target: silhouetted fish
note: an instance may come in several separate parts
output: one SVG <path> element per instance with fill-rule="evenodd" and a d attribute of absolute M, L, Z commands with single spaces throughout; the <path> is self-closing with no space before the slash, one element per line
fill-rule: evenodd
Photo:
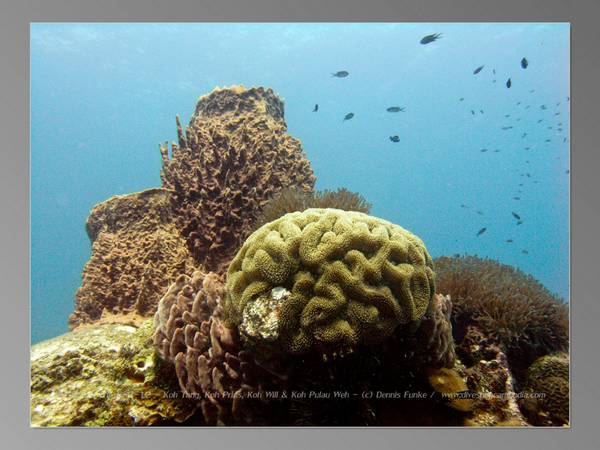
<path fill-rule="evenodd" d="M 395 113 L 400 112 L 404 112 L 405 108 L 404 107 L 400 107 L 394 106 L 386 109 L 387 112 Z"/>
<path fill-rule="evenodd" d="M 479 236 L 486 232 L 487 228 L 485 227 L 483 228 L 482 228 L 478 231 L 477 236 Z"/>
<path fill-rule="evenodd" d="M 319 107 L 318 103 L 317 105 L 316 103 L 312 112 L 317 112 Z"/>
<path fill-rule="evenodd" d="M 464 97 L 462 97 L 458 100 L 462 102 L 463 100 L 464 102 Z"/>
<path fill-rule="evenodd" d="M 534 93 L 535 91 L 535 89 L 532 89 L 528 92 L 530 93 Z"/>
<path fill-rule="evenodd" d="M 523 133 L 521 137 L 521 138 L 525 138 L 527 135 L 527 133 Z"/>
<path fill-rule="evenodd" d="M 540 123 L 544 120 L 542 119 L 540 119 L 536 122 L 539 123 Z"/>
<path fill-rule="evenodd" d="M 354 113 L 350 113 L 346 114 L 343 120 L 344 121 L 346 121 L 352 119 L 354 117 Z"/>
<path fill-rule="evenodd" d="M 483 212 L 478 210 L 477 212 L 476 210 L 477 214 L 484 216 L 482 215 L 484 215 Z"/>
<path fill-rule="evenodd" d="M 540 109 L 545 110 L 547 109 L 547 106 L 544 104 L 540 106 Z"/>
<path fill-rule="evenodd" d="M 566 170 L 565 173 L 565 174 L 569 174 L 570 172 L 570 170 Z"/>
<path fill-rule="evenodd" d="M 475 111 L 473 110 L 471 110 L 472 115 L 475 115 Z"/>
<path fill-rule="evenodd" d="M 524 57 L 525 58 L 522 58 L 521 62 L 521 66 L 524 70 L 525 69 L 528 67 L 528 60 Z"/>
<path fill-rule="evenodd" d="M 483 152 L 487 152 L 489 150 L 485 148 L 480 150 L 483 154 Z"/>
<path fill-rule="evenodd" d="M 433 33 L 435 34 L 428 35 L 422 38 L 420 42 L 420 43 L 424 45 L 435 41 L 441 38 L 441 33 Z"/>
<path fill-rule="evenodd" d="M 517 222 L 517 225 L 521 225 L 523 222 L 524 221 L 520 220 Z"/>
<path fill-rule="evenodd" d="M 521 220 L 521 218 L 517 213 L 513 212 L 512 211 L 513 218 L 514 216 L 517 220 Z"/>
<path fill-rule="evenodd" d="M 525 108 L 525 109 L 529 109 L 530 107 L 530 105 L 526 105 Z"/>
<path fill-rule="evenodd" d="M 398 135 L 394 135 L 389 137 L 390 141 L 395 142 L 395 143 L 399 142 L 400 139 Z"/>
<path fill-rule="evenodd" d="M 473 74 L 477 74 L 481 72 L 481 71 L 484 67 L 483 65 L 478 67 L 473 71 Z"/>
<path fill-rule="evenodd" d="M 501 151 L 499 149 L 495 149 L 494 152 L 497 153 Z"/>
<path fill-rule="evenodd" d="M 481 108 L 480 110 L 480 113 L 483 114 L 484 114 L 484 112 Z"/>
<path fill-rule="evenodd" d="M 516 106 L 518 106 L 522 103 L 520 101 L 516 103 Z"/>
<path fill-rule="evenodd" d="M 563 143 L 566 143 L 567 139 L 566 136 L 563 140 Z"/>
<path fill-rule="evenodd" d="M 513 126 L 506 126 L 502 127 L 502 130 L 508 130 L 513 128 Z"/>
<path fill-rule="evenodd" d="M 349 72 L 345 71 L 339 71 L 337 72 L 332 74 L 333 77 L 344 78 L 348 76 L 349 74 Z"/>
<path fill-rule="evenodd" d="M 510 117 L 510 114 L 505 114 L 504 118 L 505 117 L 506 118 Z"/>
<path fill-rule="evenodd" d="M 464 204 L 461 204 L 461 208 L 468 208 L 468 206 Z"/>
<path fill-rule="evenodd" d="M 496 72 L 494 68 L 493 71 L 492 71 L 495 76 Z"/>
<path fill-rule="evenodd" d="M 511 239 L 506 240 L 507 243 L 511 243 L 514 241 Z"/>
<path fill-rule="evenodd" d="M 520 201 L 520 197 L 513 197 L 513 199 L 518 201 L 519 199 Z"/>
<path fill-rule="evenodd" d="M 528 254 L 529 252 L 527 250 L 523 249 L 522 252 L 524 254 Z"/>
<path fill-rule="evenodd" d="M 506 83 L 506 87 L 509 88 L 511 88 L 512 84 L 511 79 L 509 78 Z"/>

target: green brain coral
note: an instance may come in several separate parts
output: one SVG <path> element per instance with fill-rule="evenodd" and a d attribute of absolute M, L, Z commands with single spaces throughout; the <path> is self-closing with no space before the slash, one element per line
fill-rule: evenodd
<path fill-rule="evenodd" d="M 302 212 L 290 213 L 259 228 L 246 241 L 233 260 L 228 271 L 227 285 L 228 297 L 225 308 L 228 319 L 239 326 L 243 334 L 256 342 L 277 342 L 285 352 L 297 354 L 314 350 L 322 354 L 351 351 L 359 345 L 369 345 L 383 341 L 399 326 L 415 327 L 431 306 L 435 289 L 432 259 L 419 238 L 397 225 L 362 213 L 330 209 L 308 209 Z"/>

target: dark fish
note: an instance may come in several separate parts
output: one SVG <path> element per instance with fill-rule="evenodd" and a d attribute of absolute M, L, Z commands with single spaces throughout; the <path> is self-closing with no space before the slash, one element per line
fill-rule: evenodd
<path fill-rule="evenodd" d="M 512 211 L 513 218 L 514 216 L 517 220 L 521 220 L 521 218 L 517 213 L 513 212 Z"/>
<path fill-rule="evenodd" d="M 478 67 L 473 71 L 473 74 L 478 74 L 484 67 L 483 65 Z"/>
<path fill-rule="evenodd" d="M 551 130 L 554 128 L 552 126 L 548 126 L 547 129 Z"/>
<path fill-rule="evenodd" d="M 523 222 L 524 221 L 520 220 L 517 222 L 517 225 L 521 225 Z"/>
<path fill-rule="evenodd" d="M 349 113 L 347 114 L 346 114 L 343 120 L 344 121 L 352 119 L 354 117 L 354 113 Z"/>
<path fill-rule="evenodd" d="M 563 139 L 563 143 L 566 143 L 567 142 L 567 138 L 566 137 Z"/>
<path fill-rule="evenodd" d="M 478 231 L 477 236 L 479 236 L 486 232 L 487 228 L 485 227 L 483 228 L 482 228 Z"/>
<path fill-rule="evenodd" d="M 506 240 L 507 243 L 511 243 L 514 241 L 511 239 Z"/>
<path fill-rule="evenodd" d="M 502 127 L 502 130 L 508 130 L 513 128 L 513 126 L 506 126 Z"/>
<path fill-rule="evenodd" d="M 530 105 L 526 105 L 525 108 L 525 109 L 529 109 L 530 107 Z"/>
<path fill-rule="evenodd" d="M 390 141 L 395 142 L 395 143 L 399 142 L 400 139 L 398 135 L 394 135 L 389 137 Z"/>
<path fill-rule="evenodd" d="M 491 82 L 496 83 L 496 79 L 492 79 L 494 80 Z"/>
<path fill-rule="evenodd" d="M 337 72 L 332 74 L 333 77 L 344 78 L 348 76 L 349 74 L 349 72 L 345 71 L 339 71 Z"/>
<path fill-rule="evenodd" d="M 533 89 L 528 92 L 530 93 L 534 93 L 535 91 L 535 89 Z"/>
<path fill-rule="evenodd" d="M 515 104 L 518 106 L 522 103 L 520 101 Z"/>
<path fill-rule="evenodd" d="M 570 101 L 570 97 L 566 97 L 566 101 L 569 102 Z"/>
<path fill-rule="evenodd" d="M 556 106 L 559 106 L 560 104 L 560 102 L 558 102 L 557 101 Z"/>
<path fill-rule="evenodd" d="M 521 118 L 517 118 L 516 120 L 517 122 L 521 120 Z"/>
<path fill-rule="evenodd" d="M 510 78 L 509 78 L 506 83 L 506 87 L 509 88 L 512 86 L 512 83 Z"/>
<path fill-rule="evenodd" d="M 477 212 L 476 210 L 477 214 L 482 215 L 484 215 L 483 212 L 478 210 Z"/>
<path fill-rule="evenodd" d="M 496 153 L 501 152 L 499 151 L 501 150 L 497 149 L 493 151 Z"/>
<path fill-rule="evenodd" d="M 460 256 L 460 254 L 459 253 L 455 253 L 454 256 L 455 258 L 459 258 Z"/>
<path fill-rule="evenodd" d="M 481 108 L 480 110 L 480 113 L 483 114 L 484 114 L 484 112 Z"/>
<path fill-rule="evenodd" d="M 400 112 L 404 112 L 406 108 L 402 107 L 393 106 L 386 109 L 387 112 L 395 113 Z"/>
<path fill-rule="evenodd" d="M 529 252 L 527 250 L 523 249 L 522 252 L 524 254 L 528 254 Z"/>
<path fill-rule="evenodd" d="M 462 97 L 458 100 L 462 102 L 463 100 L 464 102 L 464 97 Z"/>
<path fill-rule="evenodd" d="M 468 208 L 468 206 L 464 204 L 461 204 L 461 208 Z"/>
<path fill-rule="evenodd" d="M 472 115 L 476 115 L 475 114 L 474 110 L 471 110 Z"/>
<path fill-rule="evenodd" d="M 560 112 L 556 112 L 555 115 L 556 116 L 560 115 Z"/>
<path fill-rule="evenodd" d="M 525 173 L 526 177 L 530 178 L 531 177 L 530 173 Z"/>
<path fill-rule="evenodd" d="M 520 201 L 520 197 L 513 197 L 513 199 L 518 201 L 519 199 Z"/>
<path fill-rule="evenodd" d="M 540 106 L 540 109 L 545 110 L 547 109 L 547 106 L 544 104 Z"/>
<path fill-rule="evenodd" d="M 493 69 L 493 73 L 495 76 L 496 72 L 495 69 Z"/>
<path fill-rule="evenodd" d="M 546 139 L 545 142 L 547 143 L 551 142 L 551 139 Z"/>
<path fill-rule="evenodd" d="M 557 128 L 557 131 L 561 132 L 564 130 L 561 128 Z"/>
<path fill-rule="evenodd" d="M 483 154 L 483 152 L 487 152 L 489 150 L 485 148 L 480 150 Z"/>
<path fill-rule="evenodd" d="M 540 123 L 544 120 L 542 119 L 540 119 L 536 122 L 539 123 Z"/>
<path fill-rule="evenodd" d="M 569 174 L 570 172 L 570 170 L 566 170 L 565 173 L 565 174 Z"/>
<path fill-rule="evenodd" d="M 527 133 L 523 133 L 521 137 L 521 138 L 525 138 L 527 135 Z"/>
<path fill-rule="evenodd" d="M 319 107 L 318 103 L 317 105 L 316 103 L 312 112 L 317 112 Z"/>
<path fill-rule="evenodd" d="M 522 58 L 521 62 L 521 66 L 524 70 L 525 69 L 528 67 L 528 60 L 524 57 L 525 58 Z"/>
<path fill-rule="evenodd" d="M 510 117 L 510 114 L 505 114 L 504 118 L 505 117 L 506 118 Z"/>
<path fill-rule="evenodd" d="M 433 33 L 435 34 L 428 35 L 422 38 L 420 42 L 420 43 L 424 45 L 435 41 L 441 38 L 441 33 Z"/>

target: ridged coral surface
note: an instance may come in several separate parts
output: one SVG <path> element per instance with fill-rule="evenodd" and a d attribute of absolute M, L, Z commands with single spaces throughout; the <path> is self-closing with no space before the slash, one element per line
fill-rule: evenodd
<path fill-rule="evenodd" d="M 244 320 L 254 320 L 247 311 L 255 309 L 254 305 L 275 288 L 288 293 L 276 307 L 278 322 L 277 344 L 285 351 L 291 353 L 303 353 L 313 350 L 322 353 L 350 350 L 361 344 L 371 344 L 383 341 L 400 325 L 408 326 L 417 324 L 431 306 L 435 288 L 432 261 L 422 241 L 413 234 L 394 224 L 362 213 L 330 209 L 309 209 L 302 212 L 291 213 L 260 228 L 249 237 L 231 263 L 228 273 L 227 286 L 229 297 L 226 310 L 228 319 L 244 326 Z"/>
<path fill-rule="evenodd" d="M 133 312 L 142 316 L 152 316 L 161 296 L 179 272 L 192 271 L 193 261 L 185 244 L 174 223 L 169 197 L 169 192 L 163 189 L 151 189 L 143 192 L 114 197 L 95 206 L 88 217 L 86 229 L 92 244 L 92 254 L 84 268 L 82 286 L 77 290 L 75 311 L 69 318 L 70 328 L 99 320 L 103 314 L 125 314 Z"/>
<path fill-rule="evenodd" d="M 228 262 L 251 231 L 256 216 L 269 199 L 283 188 L 294 187 L 306 191 L 313 190 L 315 179 L 310 164 L 303 153 L 300 141 L 288 135 L 284 118 L 283 101 L 270 89 L 236 87 L 217 89 L 200 99 L 184 132 L 177 117 L 178 144 L 173 144 L 170 156 L 167 145 L 161 146 L 163 187 L 174 190 L 173 203 L 178 215 L 177 222 L 197 263 L 202 264 L 204 269 L 224 273 Z"/>

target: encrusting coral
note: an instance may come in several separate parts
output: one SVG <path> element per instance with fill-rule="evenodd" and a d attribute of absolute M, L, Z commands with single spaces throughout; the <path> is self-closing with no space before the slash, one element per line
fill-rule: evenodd
<path fill-rule="evenodd" d="M 422 241 L 413 234 L 394 224 L 362 213 L 332 209 L 308 209 L 302 212 L 291 213 L 261 227 L 248 238 L 231 263 L 227 279 L 228 301 L 225 308 L 228 321 L 247 331 L 244 336 L 259 345 L 277 346 L 285 352 L 299 354 L 314 351 L 325 356 L 354 350 L 358 346 L 376 344 L 388 338 L 400 324 L 406 329 L 416 329 L 420 321 L 432 307 L 435 288 L 432 261 Z"/>
<path fill-rule="evenodd" d="M 560 426 L 569 424 L 569 358 L 567 353 L 556 353 L 538 358 L 528 369 L 524 393 L 529 394 L 521 400 L 522 407 L 531 422 L 536 425 L 547 425 Z"/>
<path fill-rule="evenodd" d="M 271 89 L 235 87 L 218 89 L 199 99 L 194 113 L 184 131 L 177 116 L 178 144 L 171 144 L 171 156 L 167 145 L 161 146 L 162 164 L 161 176 L 163 187 L 173 190 L 172 201 L 177 214 L 177 222 L 197 263 L 206 270 L 224 273 L 231 258 L 251 231 L 255 218 L 271 197 L 286 187 L 294 187 L 304 191 L 313 191 L 315 180 L 310 164 L 303 153 L 300 141 L 288 135 L 284 117 L 283 102 Z"/>
<path fill-rule="evenodd" d="M 288 213 L 299 211 L 303 211 L 310 208 L 331 208 L 349 211 L 357 211 L 369 214 L 372 205 L 365 200 L 360 194 L 352 192 L 344 188 L 340 188 L 335 191 L 324 190 L 324 191 L 309 192 L 294 188 L 286 188 L 272 198 L 261 211 L 254 224 L 255 229 L 267 223 L 275 220 Z"/>
<path fill-rule="evenodd" d="M 186 247 L 185 241 L 180 235 L 175 225 L 169 199 L 169 192 L 163 189 L 150 189 L 143 192 L 114 197 L 95 206 L 87 219 L 86 229 L 92 245 L 91 257 L 84 267 L 82 286 L 77 290 L 75 312 L 69 317 L 69 326 L 73 328 L 83 323 L 98 321 L 104 316 L 130 314 L 146 317 L 152 315 L 164 291 L 180 272 L 188 272 L 192 270 L 194 262 Z"/>
<path fill-rule="evenodd" d="M 489 259 L 483 259 L 473 256 L 443 257 L 435 259 L 436 285 L 438 290 L 451 296 L 454 309 L 452 316 L 457 332 L 455 336 L 462 337 L 469 326 L 473 325 L 480 329 L 485 336 L 496 341 L 514 362 L 520 361 L 528 365 L 540 355 L 567 349 L 569 336 L 568 308 L 564 301 L 551 293 L 532 277 L 525 274 L 518 269 Z"/>

